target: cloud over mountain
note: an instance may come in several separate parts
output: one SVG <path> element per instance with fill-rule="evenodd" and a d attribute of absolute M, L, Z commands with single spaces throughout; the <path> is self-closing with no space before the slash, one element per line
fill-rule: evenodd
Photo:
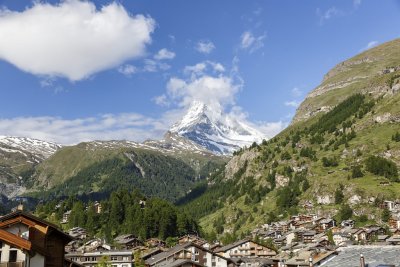
<path fill-rule="evenodd" d="M 81 80 L 97 72 L 121 65 L 124 61 L 145 55 L 145 46 L 151 42 L 151 34 L 155 27 L 155 22 L 152 18 L 141 15 L 130 15 L 123 6 L 115 2 L 97 9 L 93 3 L 84 1 L 68 0 L 56 5 L 52 5 L 47 3 L 35 2 L 33 6 L 21 12 L 12 11 L 7 9 L 0 9 L 0 58 L 14 65 L 22 70 L 36 75 L 60 77 L 65 77 L 72 81 Z"/>

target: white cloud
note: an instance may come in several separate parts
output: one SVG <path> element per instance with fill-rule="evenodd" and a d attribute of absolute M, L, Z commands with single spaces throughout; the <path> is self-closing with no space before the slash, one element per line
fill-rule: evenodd
<path fill-rule="evenodd" d="M 162 95 L 160 95 L 153 98 L 153 100 L 157 105 L 164 106 L 169 106 L 170 103 L 167 96 L 164 94 Z"/>
<path fill-rule="evenodd" d="M 366 46 L 359 50 L 359 52 L 361 52 L 372 48 L 378 45 L 380 43 L 377 41 L 370 41 Z"/>
<path fill-rule="evenodd" d="M 294 97 L 298 97 L 302 96 L 303 93 L 302 90 L 297 87 L 294 87 L 291 91 L 292 96 Z"/>
<path fill-rule="evenodd" d="M 174 52 L 167 50 L 169 49 L 164 48 L 160 50 L 159 50 L 157 54 L 153 57 L 157 60 L 172 59 L 174 58 L 176 54 Z"/>
<path fill-rule="evenodd" d="M 217 110 L 222 110 L 225 105 L 234 104 L 234 98 L 236 94 L 240 89 L 242 85 L 235 84 L 231 78 L 226 76 L 212 77 L 214 76 L 203 75 L 205 76 L 198 77 L 192 80 L 185 80 L 174 77 L 170 79 L 167 85 L 167 96 L 181 107 L 188 107 L 194 100 L 200 101 L 212 107 Z"/>
<path fill-rule="evenodd" d="M 207 54 L 211 53 L 215 48 L 215 45 L 210 41 L 200 41 L 196 44 L 195 48 L 198 52 L 202 53 Z"/>
<path fill-rule="evenodd" d="M 286 107 L 287 106 L 293 107 L 297 108 L 301 103 L 300 101 L 291 100 L 293 101 L 287 101 L 284 103 Z"/>
<path fill-rule="evenodd" d="M 170 69 L 171 66 L 169 64 L 162 62 L 150 59 L 146 59 L 144 62 L 145 64 L 142 70 L 144 72 L 151 72 L 164 71 Z"/>
<path fill-rule="evenodd" d="M 156 24 L 152 18 L 141 15 L 130 15 L 123 6 L 115 2 L 104 6 L 98 10 L 93 3 L 85 1 L 68 0 L 56 5 L 35 1 L 33 6 L 21 12 L 12 11 L 5 9 L 0 10 L 0 58 L 9 62 L 24 71 L 37 75 L 45 75 L 57 77 L 65 77 L 72 81 L 81 80 L 97 72 L 115 67 L 122 64 L 126 60 L 144 56 L 146 45 L 151 42 L 151 35 Z"/>
<path fill-rule="evenodd" d="M 119 72 L 123 74 L 128 77 L 129 77 L 138 72 L 138 71 L 137 67 L 134 66 L 130 64 L 126 64 L 122 66 L 121 65 L 118 69 L 118 73 Z"/>
<path fill-rule="evenodd" d="M 324 22 L 336 16 L 343 15 L 343 12 L 335 7 L 334 6 L 328 9 L 324 12 L 319 8 L 317 8 L 316 13 L 320 20 L 320 25 L 323 25 Z"/>
<path fill-rule="evenodd" d="M 260 122 L 256 124 L 252 125 L 261 132 L 265 134 L 267 137 L 271 138 L 279 133 L 289 125 L 289 123 L 284 121 L 279 121 L 275 122 Z"/>
<path fill-rule="evenodd" d="M 195 65 L 187 66 L 184 67 L 184 73 L 188 75 L 192 75 L 192 79 L 193 79 L 197 76 L 199 76 L 204 75 L 207 71 L 211 69 L 214 73 L 221 73 L 225 71 L 225 70 L 224 66 L 220 63 L 212 61 L 207 60 L 196 64 Z"/>
<path fill-rule="evenodd" d="M 100 140 L 126 140 L 143 141 L 150 138 L 156 139 L 161 137 L 168 128 L 171 121 L 166 117 L 155 119 L 134 113 L 124 113 L 122 114 L 108 114 L 91 117 L 72 119 L 68 120 L 57 117 L 20 117 L 9 119 L 0 119 L 0 132 L 4 135 L 21 136 L 56 142 L 62 144 L 74 144 L 85 141 Z"/>
<path fill-rule="evenodd" d="M 263 47 L 264 45 L 264 40 L 266 37 L 266 35 L 264 34 L 257 37 L 258 36 L 254 36 L 254 34 L 249 31 L 245 31 L 241 36 L 241 42 L 240 47 L 243 49 L 247 50 L 251 53 Z"/>

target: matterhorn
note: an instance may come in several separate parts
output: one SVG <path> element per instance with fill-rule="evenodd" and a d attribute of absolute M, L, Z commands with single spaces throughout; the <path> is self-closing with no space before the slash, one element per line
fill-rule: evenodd
<path fill-rule="evenodd" d="M 249 146 L 254 142 L 260 142 L 267 137 L 259 131 L 242 121 L 241 121 L 231 114 L 226 114 L 220 109 L 211 107 L 211 106 L 199 101 L 193 101 L 188 110 L 181 120 L 176 123 L 170 128 L 169 132 L 182 136 L 200 145 L 215 154 L 222 155 L 230 155 L 235 151 L 245 146 Z"/>

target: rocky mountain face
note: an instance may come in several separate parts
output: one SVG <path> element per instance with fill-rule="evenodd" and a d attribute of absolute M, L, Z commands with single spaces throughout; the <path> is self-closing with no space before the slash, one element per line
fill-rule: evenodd
<path fill-rule="evenodd" d="M 170 132 L 186 138 L 196 143 L 206 149 L 220 155 L 230 155 L 235 151 L 245 146 L 249 146 L 254 142 L 260 142 L 266 137 L 262 133 L 231 116 L 224 114 L 220 111 L 216 110 L 202 102 L 194 101 L 190 107 L 186 115 L 178 122 L 171 127 Z"/>
<path fill-rule="evenodd" d="M 350 95 L 354 93 L 370 94 L 376 96 L 394 94 L 400 90 L 400 84 L 390 79 L 398 74 L 400 67 L 399 59 L 400 55 L 400 40 L 396 39 L 371 49 L 360 54 L 337 65 L 325 75 L 320 85 L 309 93 L 298 109 L 293 120 L 294 123 L 306 120 L 314 116 L 320 112 L 324 113 L 330 110 L 336 105 Z"/>
<path fill-rule="evenodd" d="M 22 193 L 25 192 L 27 186 L 26 182 L 32 174 L 35 167 L 56 152 L 61 146 L 56 144 L 35 139 L 28 138 L 14 137 L 0 136 L 0 193 L 10 198 Z"/>
<path fill-rule="evenodd" d="M 377 207 L 384 200 L 396 200 L 400 191 L 400 38 L 364 52 L 338 65 L 329 72 L 318 87 L 309 93 L 307 97 L 299 107 L 291 125 L 275 137 L 255 147 L 247 149 L 236 155 L 228 162 L 223 173 L 210 179 L 207 189 L 185 204 L 188 212 L 202 214 L 200 221 L 203 229 L 210 232 L 223 221 L 223 230 L 220 234 L 236 232 L 240 234 L 276 218 L 284 218 L 294 213 L 313 213 L 322 216 L 336 216 L 343 205 L 349 205 L 353 211 L 353 218 L 357 221 L 360 215 L 366 215 L 369 223 L 380 223 L 382 210 Z M 217 205 L 207 204 L 209 208 L 205 210 L 195 209 L 205 205 L 213 200 Z"/>

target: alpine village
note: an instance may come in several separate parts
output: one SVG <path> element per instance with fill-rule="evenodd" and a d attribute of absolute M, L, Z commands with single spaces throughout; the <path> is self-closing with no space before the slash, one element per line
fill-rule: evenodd
<path fill-rule="evenodd" d="M 90 141 L 72 145 L 63 145 L 26 137 L 0 136 L 0 267 L 80 266 L 123 267 L 141 266 L 152 267 L 215 267 L 378 266 L 399 266 L 400 260 L 400 46 L 399 38 L 363 51 L 348 60 L 339 63 L 321 78 L 322 82 L 305 97 L 288 126 L 272 138 L 267 138 L 250 126 L 226 120 L 224 115 L 206 103 L 194 101 L 184 116 L 173 124 L 160 140 L 147 140 L 142 143 L 124 140 Z"/>

